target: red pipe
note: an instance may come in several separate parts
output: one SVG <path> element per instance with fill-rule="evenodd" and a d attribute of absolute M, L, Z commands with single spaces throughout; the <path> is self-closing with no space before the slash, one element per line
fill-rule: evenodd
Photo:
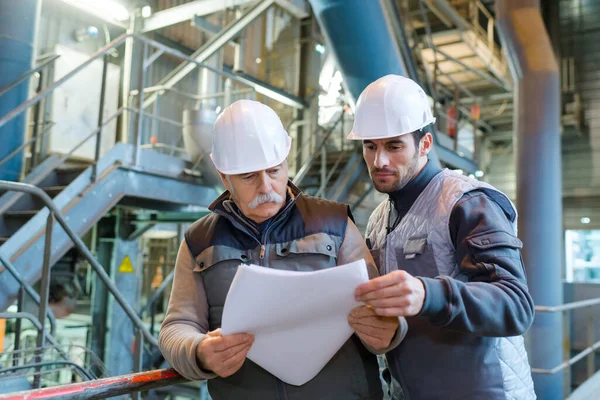
<path fill-rule="evenodd" d="M 163 369 L 120 376 L 47 388 L 0 395 L 0 400 L 50 399 L 59 397 L 63 400 L 70 399 L 98 399 L 136 392 L 172 385 L 187 380 L 172 369 Z"/>

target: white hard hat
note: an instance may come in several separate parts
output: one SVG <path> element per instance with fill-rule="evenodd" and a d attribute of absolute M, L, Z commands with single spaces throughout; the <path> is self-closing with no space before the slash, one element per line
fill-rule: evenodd
<path fill-rule="evenodd" d="M 364 140 L 383 139 L 398 136 L 416 131 L 430 124 L 435 122 L 427 96 L 421 87 L 412 80 L 402 76 L 394 75 L 387 75 L 377 80 L 366 87 L 359 97 L 355 111 L 355 118 L 353 128 L 347 139 Z"/>
<path fill-rule="evenodd" d="M 272 109 L 260 102 L 249 100 L 239 100 L 229 106 L 218 116 L 213 128 L 213 137 L 212 152 L 210 156 L 218 171 L 227 175 L 243 174 L 272 168 L 282 163 L 288 156 L 291 145 L 291 138 L 284 129 L 280 119 Z"/>

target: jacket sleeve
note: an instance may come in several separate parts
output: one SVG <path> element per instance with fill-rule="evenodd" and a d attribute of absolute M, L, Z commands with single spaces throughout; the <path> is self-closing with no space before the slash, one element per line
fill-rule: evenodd
<path fill-rule="evenodd" d="M 370 280 L 379 276 L 379 272 L 364 240 L 358 229 L 349 217 L 344 238 L 339 251 L 337 265 L 342 265 L 362 259 L 366 262 Z M 408 329 L 407 320 L 403 317 L 399 317 L 399 327 L 387 348 L 376 350 L 363 342 L 363 344 L 372 354 L 384 354 L 398 346 L 404 338 Z"/>
<path fill-rule="evenodd" d="M 513 235 L 514 230 L 508 218 L 512 211 L 512 207 L 503 209 L 498 203 L 481 191 L 466 193 L 453 209 L 450 220 L 450 234 L 456 248 L 456 256 L 461 274 L 457 279 L 446 276 L 431 278 L 418 277 L 423 281 L 426 293 L 424 305 L 419 315 L 428 317 L 433 324 L 443 326 L 450 329 L 482 336 L 494 336 L 501 337 L 521 335 L 531 326 L 534 315 L 533 301 L 528 291 L 525 272 L 520 251 L 523 243 Z"/>
<path fill-rule="evenodd" d="M 180 246 L 176 261 L 174 277 L 168 309 L 159 334 L 159 347 L 167 362 L 184 377 L 191 380 L 200 380 L 214 378 L 216 374 L 204 370 L 199 366 L 196 356 L 196 350 L 199 344 L 203 339 L 209 328 L 208 319 L 208 305 L 203 282 L 200 274 L 193 272 L 195 262 L 185 240 Z"/>

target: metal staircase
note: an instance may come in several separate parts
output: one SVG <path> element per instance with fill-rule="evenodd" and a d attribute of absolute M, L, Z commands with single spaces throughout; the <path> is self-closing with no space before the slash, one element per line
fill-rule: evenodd
<path fill-rule="evenodd" d="M 49 168 L 54 158 L 50 158 L 34 170 L 27 180 L 35 182 L 50 195 L 54 194 L 54 203 L 78 235 L 82 236 L 104 215 L 124 198 L 144 199 L 155 204 L 160 208 L 160 203 L 173 205 L 207 207 L 218 194 L 216 190 L 202 185 L 202 180 L 183 173 L 190 164 L 178 158 L 162 154 L 152 149 L 143 150 L 137 166 L 130 167 L 134 151 L 134 145 L 118 144 L 98 162 L 98 180 L 91 183 L 92 168 L 76 166 Z M 48 212 L 33 196 L 21 193 L 9 192 L 0 197 L 0 220 L 3 231 L 11 235 L 0 247 L 0 251 L 13 263 L 25 280 L 35 283 L 41 275 L 45 225 Z M 60 259 L 74 245 L 62 229 L 54 227 L 51 265 Z M 18 289 L 15 280 L 3 273 L 0 277 L 0 309 L 4 309 L 16 299 Z"/>

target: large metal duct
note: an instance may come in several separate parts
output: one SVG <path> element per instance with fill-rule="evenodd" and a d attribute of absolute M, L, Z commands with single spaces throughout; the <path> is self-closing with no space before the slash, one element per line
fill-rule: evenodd
<path fill-rule="evenodd" d="M 536 305 L 553 306 L 563 303 L 563 293 L 561 281 L 562 254 L 562 205 L 559 71 L 555 56 L 539 10 L 539 0 L 497 0 L 496 5 L 496 16 L 504 51 L 508 59 L 515 86 L 515 115 L 514 124 L 515 156 L 517 176 L 517 206 L 519 213 L 519 235 L 524 243 L 523 255 L 527 272 L 529 288 Z M 550 370 L 563 362 L 563 330 L 561 313 L 536 315 L 535 321 L 527 336 L 529 359 L 533 368 Z M 552 375 L 534 373 L 535 388 L 539 399 L 563 399 L 563 375 L 562 371 Z"/>
<path fill-rule="evenodd" d="M 33 63 L 37 25 L 41 9 L 41 0 L 0 0 L 0 89 L 4 88 L 15 81 L 32 68 Z M 9 122 L 0 129 L 0 160 L 23 144 L 26 130 L 26 119 L 27 113 L 23 113 Z M 0 96 L 0 119 L 28 99 L 30 79 L 26 79 L 22 83 Z M 23 161 L 22 152 L 14 157 L 0 168 L 0 180 L 19 180 Z"/>

